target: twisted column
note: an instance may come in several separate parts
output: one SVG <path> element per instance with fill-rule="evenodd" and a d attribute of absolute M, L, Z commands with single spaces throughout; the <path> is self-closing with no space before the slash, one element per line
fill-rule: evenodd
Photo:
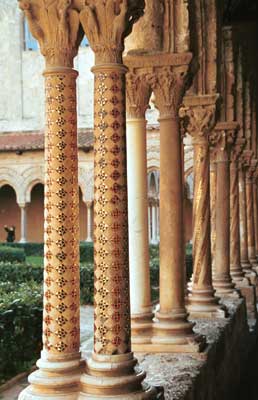
<path fill-rule="evenodd" d="M 129 282 L 127 180 L 125 113 L 126 82 L 125 77 L 127 69 L 122 62 L 122 54 L 124 47 L 124 37 L 131 32 L 133 24 L 143 13 L 144 1 L 120 1 L 111 1 L 97 1 L 90 5 L 83 5 L 80 14 L 80 20 L 86 35 L 95 54 L 95 65 L 92 70 L 95 76 L 94 93 L 94 267 L 94 328 L 94 350 L 92 356 L 88 361 L 86 369 L 81 379 L 81 391 L 79 399 L 104 399 L 108 398 L 145 399 L 156 399 L 156 390 L 142 383 L 146 374 L 136 366 L 137 362 L 131 350 L 130 303 Z"/>
<path fill-rule="evenodd" d="M 238 186 L 239 182 L 238 177 L 238 159 L 243 149 L 245 143 L 245 139 L 237 139 L 236 143 L 233 148 L 231 153 L 230 174 L 230 239 L 230 271 L 233 282 L 237 284 L 243 281 L 245 275 L 241 265 L 240 252 L 240 236 L 239 205 L 239 191 Z"/>
<path fill-rule="evenodd" d="M 80 359 L 80 317 L 79 310 L 80 304 L 79 281 L 79 219 L 77 132 L 76 97 L 76 83 L 77 73 L 73 68 L 73 59 L 77 53 L 79 40 L 78 36 L 79 16 L 69 3 L 58 4 L 54 2 L 47 6 L 43 1 L 33 2 L 20 0 L 20 5 L 27 18 L 31 32 L 39 42 L 42 53 L 46 59 L 45 80 L 46 108 L 45 156 L 46 178 L 44 206 L 44 300 L 43 323 L 43 350 L 41 354 L 41 359 L 37 362 L 38 370 L 29 376 L 29 381 L 31 385 L 20 394 L 19 400 L 29 399 L 77 399 L 80 379 L 84 362 Z"/>
<path fill-rule="evenodd" d="M 257 160 L 251 160 L 251 162 L 245 165 L 247 169 L 246 174 L 246 201 L 247 205 L 246 209 L 247 213 L 247 233 L 248 253 L 248 257 L 253 269 L 258 271 L 258 265 L 256 256 L 255 239 L 254 213 L 253 196 L 253 175 L 255 171 L 257 164 Z"/>
<path fill-rule="evenodd" d="M 184 261 L 183 203 L 182 164 L 181 140 L 178 117 L 178 108 L 185 90 L 185 83 L 187 76 L 188 64 L 191 59 L 184 56 L 184 65 L 155 68 L 154 73 L 149 76 L 149 81 L 154 92 L 156 105 L 160 112 L 160 153 L 161 157 L 160 172 L 160 309 L 155 313 L 154 328 L 154 335 L 152 339 L 152 351 L 200 351 L 204 343 L 193 331 L 193 324 L 188 321 L 184 298 L 185 286 Z"/>
<path fill-rule="evenodd" d="M 237 126 L 237 124 L 233 122 L 227 122 L 223 123 L 218 123 L 210 136 L 210 140 L 216 154 L 217 183 L 216 192 L 216 241 L 215 264 L 216 272 L 213 280 L 217 295 L 221 297 L 236 295 L 230 274 L 230 171 L 229 166 L 230 146 L 234 143 Z"/>
<path fill-rule="evenodd" d="M 215 115 L 217 96 L 207 96 L 189 97 L 185 96 L 183 108 L 180 111 L 180 115 L 184 118 L 186 131 L 193 137 L 194 155 L 194 189 L 193 212 L 193 260 L 194 264 L 192 284 L 192 289 L 189 294 L 188 299 L 189 304 L 187 309 L 192 318 L 200 318 L 225 317 L 225 312 L 222 306 L 218 305 L 218 300 L 214 295 L 214 290 L 212 284 L 211 255 L 210 216 L 210 163 L 209 140 L 209 133 L 215 124 Z"/>
<path fill-rule="evenodd" d="M 151 298 L 149 256 L 148 221 L 148 201 L 147 178 L 147 155 L 146 132 L 146 124 L 145 113 L 148 106 L 151 92 L 143 77 L 130 71 L 127 75 L 127 83 L 126 87 L 127 93 L 127 160 L 128 194 L 129 244 L 130 289 L 131 305 L 131 314 L 132 344 L 151 342 L 152 321 L 153 316 Z"/>

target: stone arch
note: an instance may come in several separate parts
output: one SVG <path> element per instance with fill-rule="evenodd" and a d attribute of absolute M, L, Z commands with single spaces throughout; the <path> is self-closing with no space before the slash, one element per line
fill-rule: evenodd
<path fill-rule="evenodd" d="M 29 168 L 24 171 L 23 176 L 23 181 L 24 195 L 25 203 L 30 203 L 31 201 L 31 192 L 33 188 L 36 184 L 40 183 L 44 185 L 45 180 L 44 173 L 44 167 L 42 166 L 38 166 L 30 168 Z"/>
<path fill-rule="evenodd" d="M 18 204 L 22 203 L 24 202 L 23 183 L 21 178 L 15 169 L 6 167 L 1 167 L 0 170 L 0 188 L 6 184 L 12 187 L 14 190 L 16 194 L 16 200 Z"/>

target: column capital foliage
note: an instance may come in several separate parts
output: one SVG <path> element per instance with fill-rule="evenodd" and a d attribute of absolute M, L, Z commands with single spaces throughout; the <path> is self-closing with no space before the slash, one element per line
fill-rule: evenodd
<path fill-rule="evenodd" d="M 230 154 L 231 149 L 235 142 L 239 126 L 236 122 L 224 123 L 218 123 L 210 134 L 209 139 L 210 144 L 213 149 L 217 161 L 227 161 Z"/>
<path fill-rule="evenodd" d="M 154 69 L 153 72 L 146 75 L 146 78 L 150 85 L 150 86 L 154 93 L 155 97 L 155 104 L 159 111 L 161 117 L 170 117 L 177 118 L 180 105 L 191 78 L 191 73 L 189 69 L 189 65 L 182 65 L 180 66 L 166 66 L 159 68 Z"/>
<path fill-rule="evenodd" d="M 126 76 L 126 89 L 127 99 L 126 103 L 127 107 L 127 117 L 132 118 L 144 118 L 146 111 L 148 107 L 151 94 L 151 90 L 149 85 L 146 79 L 145 75 L 140 75 L 129 71 Z"/>
<path fill-rule="evenodd" d="M 202 142 L 208 142 L 209 134 L 213 128 L 216 122 L 216 107 L 218 96 L 214 95 L 215 96 L 186 96 L 184 99 L 183 104 L 179 111 L 179 115 L 181 119 L 184 130 L 190 134 L 193 138 L 193 143 Z"/>
<path fill-rule="evenodd" d="M 145 0 L 86 0 L 84 5 L 81 10 L 80 15 L 80 20 L 86 35 L 92 48 L 95 53 L 96 59 L 96 64 L 109 63 L 122 63 L 122 53 L 124 49 L 124 38 L 130 34 L 134 23 L 143 15 L 145 4 Z"/>
<path fill-rule="evenodd" d="M 82 34 L 79 34 L 79 30 L 80 24 L 78 11 L 74 9 L 72 0 L 54 0 L 50 1 L 40 0 L 19 0 L 19 6 L 26 16 L 31 33 L 39 43 L 41 52 L 45 58 L 47 67 L 73 67 L 73 58 L 77 55 L 79 44 L 82 38 Z"/>

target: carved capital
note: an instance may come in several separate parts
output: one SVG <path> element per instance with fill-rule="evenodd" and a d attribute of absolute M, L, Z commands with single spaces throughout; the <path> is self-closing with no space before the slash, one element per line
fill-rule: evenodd
<path fill-rule="evenodd" d="M 256 159 L 252 159 L 249 166 L 246 170 L 246 181 L 251 183 L 255 179 L 255 175 L 257 168 L 258 160 Z"/>
<path fill-rule="evenodd" d="M 124 49 L 124 38 L 131 33 L 133 25 L 143 14 L 145 4 L 145 0 L 86 0 L 85 4 L 80 13 L 80 20 L 86 35 L 92 48 L 95 53 L 96 60 L 96 64 L 109 63 L 122 63 L 122 53 Z"/>
<path fill-rule="evenodd" d="M 73 67 L 73 58 L 77 55 L 79 44 L 82 38 L 82 34 L 78 32 L 80 24 L 78 11 L 73 8 L 72 0 L 54 0 L 46 2 L 43 0 L 19 0 L 19 7 L 23 10 L 28 22 L 31 33 L 39 43 L 41 52 L 45 58 L 47 67 Z"/>
<path fill-rule="evenodd" d="M 179 115 L 182 121 L 185 131 L 189 133 L 193 138 L 193 144 L 204 142 L 208 142 L 208 136 L 215 124 L 216 104 L 219 97 L 218 95 L 208 96 L 185 96 L 182 106 L 179 111 Z"/>
<path fill-rule="evenodd" d="M 144 118 L 146 111 L 148 107 L 151 94 L 151 90 L 148 84 L 144 75 L 139 75 L 130 71 L 126 76 L 126 92 L 127 96 L 126 100 L 127 112 L 127 117 L 132 118 Z"/>
<path fill-rule="evenodd" d="M 176 67 L 168 66 L 154 70 L 153 73 L 147 74 L 146 77 L 154 93 L 155 97 L 155 106 L 159 109 L 161 118 L 170 117 L 177 118 L 179 108 L 183 98 L 189 80 L 188 69 L 190 68 L 186 65 L 180 67 Z"/>
<path fill-rule="evenodd" d="M 213 149 L 214 155 L 216 158 L 216 162 L 229 161 L 230 152 L 235 142 L 239 126 L 237 122 L 219 122 L 211 133 L 209 137 L 210 144 Z"/>

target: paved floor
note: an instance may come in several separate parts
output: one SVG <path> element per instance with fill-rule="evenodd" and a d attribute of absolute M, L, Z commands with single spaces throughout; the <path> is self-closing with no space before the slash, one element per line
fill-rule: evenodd
<path fill-rule="evenodd" d="M 91 353 L 93 346 L 93 306 L 82 306 L 81 309 L 81 348 L 82 352 L 87 353 Z M 27 377 L 18 382 L 12 387 L 4 392 L 0 393 L 0 400 L 17 400 L 19 394 L 27 385 Z"/>

